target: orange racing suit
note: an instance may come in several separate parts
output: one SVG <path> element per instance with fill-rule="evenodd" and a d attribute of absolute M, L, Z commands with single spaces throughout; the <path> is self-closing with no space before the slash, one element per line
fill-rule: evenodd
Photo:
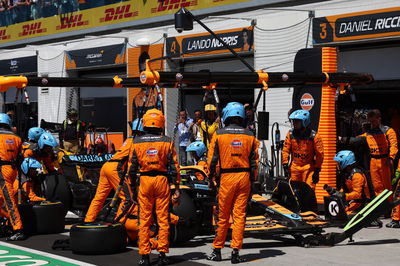
<path fill-rule="evenodd" d="M 52 172 L 56 171 L 56 167 L 58 172 L 62 174 L 62 170 L 57 161 L 54 154 L 48 154 L 40 150 L 37 143 L 27 141 L 22 144 L 23 157 L 26 158 L 30 157 L 35 159 L 40 162 L 41 162 L 47 172 Z"/>
<path fill-rule="evenodd" d="M 345 178 L 345 199 L 349 204 L 345 210 L 348 215 L 354 212 L 363 207 L 366 202 L 370 197 L 369 191 L 365 174 L 358 168 L 354 168 L 349 175 Z"/>
<path fill-rule="evenodd" d="M 197 163 L 197 166 L 201 166 L 203 169 L 204 172 L 208 177 L 209 173 L 209 169 L 207 161 L 207 157 L 206 156 L 202 156 L 204 157 L 201 157 Z M 205 179 L 204 178 L 202 174 L 198 173 L 194 174 L 196 175 L 197 180 L 201 181 Z"/>
<path fill-rule="evenodd" d="M 393 170 L 391 164 L 391 160 L 393 161 L 396 156 L 398 151 L 396 134 L 394 130 L 389 127 L 385 126 L 380 127 L 371 129 L 367 132 L 359 136 L 366 138 L 367 143 L 369 147 L 371 159 L 370 162 L 370 169 L 371 177 L 376 196 L 379 195 L 385 189 L 391 190 L 391 176 Z"/>
<path fill-rule="evenodd" d="M 174 145 L 169 137 L 151 134 L 146 134 L 138 137 L 134 140 L 130 172 L 131 178 L 136 176 L 136 172 L 140 174 L 138 197 L 139 209 L 139 254 L 145 255 L 151 253 L 150 236 L 150 227 L 152 220 L 153 208 L 155 211 L 159 227 L 157 252 L 169 253 L 169 214 L 170 192 L 170 182 L 175 182 L 176 185 L 180 183 L 179 165 L 176 158 L 176 151 Z"/>
<path fill-rule="evenodd" d="M 121 178 L 125 178 L 126 168 L 126 164 L 133 145 L 132 144 L 133 138 L 129 136 L 123 144 L 110 160 L 103 165 L 100 171 L 100 176 L 98 185 L 95 196 L 91 203 L 85 218 L 85 222 L 93 222 L 103 207 L 105 201 L 112 189 L 116 190 L 119 185 Z M 129 207 L 132 200 L 131 197 L 131 192 L 129 188 L 129 180 L 125 180 L 121 190 L 118 195 L 121 200 L 117 213 L 117 217 Z M 134 240 L 137 238 L 137 226 L 128 219 L 125 225 L 129 237 Z M 137 216 L 137 207 L 134 207 L 130 213 L 130 215 Z"/>
<path fill-rule="evenodd" d="M 4 130 L 0 130 L 0 165 L 1 169 L 0 178 L 0 203 L 5 203 L 6 210 L 12 226 L 14 230 L 19 230 L 23 227 L 22 223 L 14 195 L 14 190 L 13 185 L 16 179 L 18 172 L 17 173 L 16 161 L 18 156 L 21 151 L 21 147 L 22 143 L 21 139 L 15 134 L 10 131 Z"/>
<path fill-rule="evenodd" d="M 312 177 L 314 173 L 314 169 L 317 168 L 321 169 L 324 157 L 323 143 L 318 133 L 310 129 L 306 129 L 305 135 L 301 135 L 294 130 L 290 130 L 287 134 L 282 152 L 282 164 L 289 164 L 289 157 L 291 157 L 290 175 L 292 180 L 305 182 L 315 191 L 315 185 L 312 181 Z"/>
<path fill-rule="evenodd" d="M 38 196 L 37 195 L 35 192 L 34 185 L 31 179 L 27 177 L 23 174 L 21 172 L 21 188 L 24 192 L 26 196 L 26 199 L 32 202 L 43 201 L 47 200 L 46 199 Z M 17 179 L 14 182 L 13 186 L 15 194 L 16 200 L 17 202 L 18 200 L 18 195 L 19 183 Z"/>
<path fill-rule="evenodd" d="M 232 237 L 231 248 L 236 249 L 241 249 L 242 247 L 246 215 L 246 208 L 250 193 L 252 181 L 255 181 L 257 177 L 258 157 L 258 150 L 259 142 L 254 136 L 252 132 L 237 125 L 230 125 L 222 129 L 217 130 L 211 142 L 208 154 L 208 161 L 210 168 L 210 177 L 215 176 L 217 164 L 219 163 L 221 177 L 217 182 L 219 185 L 217 215 L 218 220 L 217 225 L 218 226 L 213 244 L 214 248 L 223 248 L 225 243 L 227 233 L 230 226 L 229 220 L 231 213 L 233 216 Z"/>

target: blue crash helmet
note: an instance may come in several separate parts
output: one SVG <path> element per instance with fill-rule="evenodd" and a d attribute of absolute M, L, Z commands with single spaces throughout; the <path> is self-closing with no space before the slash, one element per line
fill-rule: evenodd
<path fill-rule="evenodd" d="M 28 134 L 28 139 L 32 140 L 36 142 L 38 142 L 38 141 L 40 137 L 45 131 L 45 130 L 39 127 L 33 127 L 29 129 Z"/>
<path fill-rule="evenodd" d="M 300 120 L 302 121 L 302 125 L 303 127 L 307 127 L 311 124 L 310 115 L 309 111 L 303 110 L 295 110 L 289 117 L 289 119 L 294 120 Z"/>
<path fill-rule="evenodd" d="M 58 145 L 57 141 L 51 133 L 45 132 L 40 137 L 38 143 L 40 149 L 43 149 L 45 145 L 47 145 L 53 147 L 57 147 Z"/>
<path fill-rule="evenodd" d="M 342 150 L 335 155 L 334 160 L 339 164 L 339 168 L 342 169 L 346 168 L 346 167 L 355 163 L 356 161 L 355 156 L 353 152 L 349 150 Z"/>
<path fill-rule="evenodd" d="M 229 102 L 223 110 L 222 113 L 222 119 L 224 123 L 228 118 L 235 117 L 239 117 L 243 119 L 245 118 L 245 111 L 244 107 L 241 103 L 235 102 Z"/>
<path fill-rule="evenodd" d="M 9 116 L 5 113 L 0 113 L 0 124 L 5 124 L 11 127 L 12 126 L 12 122 Z"/>
<path fill-rule="evenodd" d="M 24 174 L 27 175 L 29 170 L 29 169 L 33 168 L 35 169 L 39 169 L 41 171 L 43 168 L 41 163 L 35 159 L 33 158 L 25 158 L 22 163 L 21 165 L 21 169 Z"/>
<path fill-rule="evenodd" d="M 135 131 L 144 132 L 142 119 L 137 118 L 133 121 L 132 126 L 132 131 Z"/>
<path fill-rule="evenodd" d="M 205 153 L 207 152 L 207 149 L 205 145 L 202 141 L 194 141 L 196 142 L 192 142 L 186 149 L 186 152 L 196 152 L 196 154 L 199 158 L 200 157 Z"/>

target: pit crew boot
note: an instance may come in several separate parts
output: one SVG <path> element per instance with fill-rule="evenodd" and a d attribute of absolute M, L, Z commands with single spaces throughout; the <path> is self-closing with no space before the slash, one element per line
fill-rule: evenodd
<path fill-rule="evenodd" d="M 151 264 L 150 265 L 150 260 L 149 255 L 142 255 L 141 258 L 138 263 L 139 266 L 150 266 Z"/>
<path fill-rule="evenodd" d="M 22 230 L 18 230 L 14 231 L 12 235 L 6 238 L 6 241 L 18 241 L 25 240 L 26 238 L 26 237 Z"/>
<path fill-rule="evenodd" d="M 214 248 L 212 252 L 207 258 L 207 260 L 216 261 L 222 261 L 221 251 L 222 250 L 218 248 Z"/>
<path fill-rule="evenodd" d="M 236 264 L 244 262 L 246 262 L 246 259 L 240 257 L 239 255 L 239 251 L 238 249 L 234 249 L 232 252 L 231 258 L 231 262 L 232 264 Z"/>
<path fill-rule="evenodd" d="M 400 221 L 392 220 L 390 223 L 386 224 L 386 227 L 389 228 L 400 228 Z"/>
<path fill-rule="evenodd" d="M 164 252 L 160 252 L 158 259 L 158 266 L 162 266 L 170 264 L 169 263 L 169 261 L 167 257 Z"/>
<path fill-rule="evenodd" d="M 383 225 L 382 221 L 378 218 L 374 220 L 370 223 L 370 226 L 375 227 L 379 227 L 380 229 Z"/>

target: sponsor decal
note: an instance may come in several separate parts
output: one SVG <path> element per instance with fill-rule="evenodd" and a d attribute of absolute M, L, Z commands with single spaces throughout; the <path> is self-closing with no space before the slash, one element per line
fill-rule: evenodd
<path fill-rule="evenodd" d="M 61 18 L 61 24 L 56 27 L 56 30 L 62 30 L 66 29 L 75 28 L 83 26 L 89 25 L 89 20 L 83 20 L 83 14 L 76 14 L 78 15 L 73 15 L 62 17 Z"/>
<path fill-rule="evenodd" d="M 119 7 L 109 8 L 105 9 L 104 13 L 105 17 L 100 18 L 100 23 L 124 19 L 125 18 L 129 18 L 134 17 L 139 15 L 139 11 L 131 11 L 131 6 L 132 5 L 128 4 L 127 5 L 117 6 Z"/>
<path fill-rule="evenodd" d="M 302 95 L 300 101 L 300 105 L 303 110 L 307 110 L 308 111 L 312 109 L 314 105 L 314 100 L 313 96 L 309 93 L 306 93 Z"/>
<path fill-rule="evenodd" d="M 9 34 L 7 34 L 7 29 L 3 29 L 1 30 L 0 31 L 0 40 L 6 40 L 11 38 L 11 35 Z"/>
<path fill-rule="evenodd" d="M 198 4 L 198 0 L 165 0 L 163 1 L 159 1 L 159 4 L 157 8 L 153 8 L 151 9 L 151 13 L 155 13 L 162 12 L 170 10 L 176 10 L 182 7 L 197 6 Z"/>
<path fill-rule="evenodd" d="M 231 145 L 234 149 L 238 149 L 242 148 L 242 143 L 240 139 L 234 139 L 233 141 L 232 139 Z"/>
<path fill-rule="evenodd" d="M 6 143 L 9 144 L 14 144 L 15 143 L 13 139 L 6 139 Z"/>
<path fill-rule="evenodd" d="M 156 157 L 158 153 L 158 150 L 156 148 L 153 147 L 149 148 L 146 152 L 147 156 L 150 157 Z"/>
<path fill-rule="evenodd" d="M 25 36 L 29 36 L 47 32 L 47 28 L 42 28 L 42 22 L 33 22 L 35 23 L 30 23 L 22 26 L 22 32 L 21 32 L 17 35 L 21 37 Z"/>
<path fill-rule="evenodd" d="M 339 206 L 337 202 L 335 201 L 331 201 L 329 204 L 328 208 L 329 212 L 332 216 L 337 216 L 339 213 Z"/>

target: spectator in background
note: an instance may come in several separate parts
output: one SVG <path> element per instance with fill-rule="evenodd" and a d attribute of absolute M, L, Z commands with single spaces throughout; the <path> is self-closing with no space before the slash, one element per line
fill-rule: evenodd
<path fill-rule="evenodd" d="M 256 134 L 256 127 L 254 118 L 254 114 L 253 107 L 251 104 L 247 103 L 244 105 L 245 109 L 245 114 L 246 116 L 244 121 L 245 125 L 244 125 L 246 129 L 250 130 L 255 136 Z"/>
<path fill-rule="evenodd" d="M 42 17 L 42 0 L 31 0 L 31 6 L 30 4 L 31 14 L 31 18 L 34 20 L 38 19 Z"/>
<path fill-rule="evenodd" d="M 3 0 L 1 0 L 0 3 L 0 26 L 8 26 L 8 5 L 7 1 Z"/>
<path fill-rule="evenodd" d="M 177 121 L 174 130 L 174 134 L 178 131 L 179 139 L 179 157 L 180 165 L 186 166 L 187 164 L 187 155 L 186 148 L 189 144 L 191 137 L 191 133 L 189 130 L 193 123 L 193 119 L 189 118 L 186 110 L 182 110 L 179 114 L 179 117 Z"/>
<path fill-rule="evenodd" d="M 55 5 L 55 3 L 53 3 L 53 0 L 42 0 L 41 3 L 41 4 L 43 15 L 44 18 L 53 16 L 57 14 L 57 9 Z"/>
<path fill-rule="evenodd" d="M 205 107 L 205 120 L 200 123 L 200 129 L 201 139 L 205 144 L 208 148 L 213 136 L 216 131 L 219 127 L 220 119 L 217 115 L 217 109 L 215 105 L 211 104 L 207 104 Z"/>
<path fill-rule="evenodd" d="M 31 15 L 30 12 L 30 0 L 18 0 L 16 3 L 16 8 L 15 10 L 17 15 L 15 23 L 21 23 L 30 20 Z"/>
<path fill-rule="evenodd" d="M 189 130 L 191 133 L 191 142 L 197 141 L 200 140 L 201 142 L 200 126 L 202 125 L 200 125 L 203 119 L 202 118 L 202 114 L 201 110 L 195 110 L 194 115 L 194 120 L 192 124 L 189 129 Z"/>

